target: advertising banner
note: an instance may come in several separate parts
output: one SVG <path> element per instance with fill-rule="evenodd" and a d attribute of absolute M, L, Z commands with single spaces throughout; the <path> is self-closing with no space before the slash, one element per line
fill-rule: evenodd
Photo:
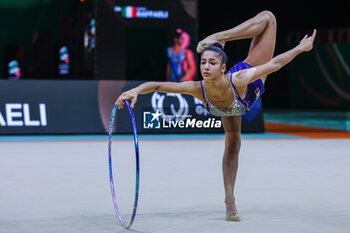
<path fill-rule="evenodd" d="M 142 83 L 135 81 L 131 82 L 121 81 L 54 81 L 50 80 L 42 81 L 31 80 L 13 81 L 0 81 L 0 134 L 99 134 L 108 132 L 111 111 L 117 98 L 123 91 L 128 90 Z M 138 133 L 224 133 L 220 117 L 215 117 L 208 113 L 201 101 L 191 96 L 178 94 L 154 92 L 146 95 L 140 95 L 134 109 Z M 261 104 L 259 101 L 251 112 L 242 118 L 242 132 L 264 132 Z M 131 133 L 132 129 L 128 112 L 126 108 L 117 111 L 113 132 L 122 133 Z"/>
<path fill-rule="evenodd" d="M 0 81 L 0 134 L 49 134 L 82 133 L 100 133 L 104 130 L 98 112 L 97 91 L 97 81 L 43 81 L 35 80 L 7 81 Z"/>

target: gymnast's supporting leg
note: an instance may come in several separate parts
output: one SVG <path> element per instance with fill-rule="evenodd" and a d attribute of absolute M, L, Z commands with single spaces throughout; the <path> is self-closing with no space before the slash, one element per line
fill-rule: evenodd
<path fill-rule="evenodd" d="M 226 220 L 231 221 L 240 221 L 238 214 L 235 204 L 234 190 L 236 178 L 238 167 L 238 160 L 239 152 L 241 144 L 241 117 L 231 116 L 233 117 L 222 117 L 222 120 L 225 132 L 225 148 L 223 158 L 223 165 L 222 163 L 224 185 L 225 191 L 226 216 Z"/>
<path fill-rule="evenodd" d="M 277 25 L 275 17 L 270 11 L 263 11 L 254 17 L 229 30 L 227 34 L 231 36 L 231 40 L 246 38 L 253 38 L 250 47 L 248 55 L 244 61 L 253 66 L 261 65 L 272 59 L 274 53 L 276 38 L 276 33 Z M 233 221 L 238 221 L 239 219 L 237 209 L 235 205 L 234 190 L 238 166 L 238 161 L 241 142 L 241 117 L 233 117 L 222 117 L 222 120 L 225 131 L 225 149 L 223 159 L 223 171 L 225 191 L 226 215 L 226 220 Z M 265 81 L 266 77 L 263 77 L 262 80 Z"/>

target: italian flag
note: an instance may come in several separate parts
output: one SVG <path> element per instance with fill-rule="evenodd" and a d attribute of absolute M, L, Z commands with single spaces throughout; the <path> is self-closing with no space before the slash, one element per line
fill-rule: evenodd
<path fill-rule="evenodd" d="M 122 17 L 129 18 L 136 18 L 136 7 L 134 6 L 126 6 L 122 8 Z"/>

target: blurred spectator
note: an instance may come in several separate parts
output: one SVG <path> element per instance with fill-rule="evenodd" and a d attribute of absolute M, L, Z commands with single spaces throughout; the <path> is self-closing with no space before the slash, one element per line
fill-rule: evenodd
<path fill-rule="evenodd" d="M 169 47 L 167 50 L 168 59 L 167 68 L 167 75 L 166 80 L 169 81 L 179 82 L 186 81 L 193 81 L 196 73 L 196 66 L 193 53 L 188 47 L 190 43 L 190 35 L 182 30 L 183 29 L 178 28 L 174 37 L 174 42 L 173 46 Z"/>

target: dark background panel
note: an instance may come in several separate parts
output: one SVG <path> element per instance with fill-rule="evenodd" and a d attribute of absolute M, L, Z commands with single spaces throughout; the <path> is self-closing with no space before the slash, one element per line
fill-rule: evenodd
<path fill-rule="evenodd" d="M 151 28 L 137 27 L 133 27 L 126 30 L 126 48 L 127 80 L 163 80 L 166 75 L 166 65 L 167 59 L 166 55 L 167 41 L 167 36 L 168 30 L 164 28 Z"/>
<path fill-rule="evenodd" d="M 199 40 L 215 32 L 227 29 L 237 25 L 264 10 L 270 10 L 276 16 L 277 22 L 277 38 L 275 54 L 280 54 L 288 49 L 287 42 L 289 32 L 298 31 L 305 31 L 311 33 L 314 28 L 320 30 L 338 28 L 350 27 L 350 21 L 348 15 L 348 10 L 350 7 L 350 2 L 325 2 L 303 1 L 275 1 L 271 2 L 265 1 L 245 1 L 233 2 L 221 0 L 214 1 L 199 1 Z M 288 66 L 275 73 L 270 75 L 266 83 L 266 92 L 263 97 L 264 108 L 285 108 L 289 106 L 288 97 Z M 228 55 L 228 65 L 231 66 L 237 62 L 246 58 L 249 48 L 250 40 L 242 40 L 226 44 L 225 50 Z"/>
<path fill-rule="evenodd" d="M 68 0 L 34 1 L 18 0 L 15 5 L 10 1 L 0 2 L 0 25 L 2 32 L 0 39 L 0 79 L 7 79 L 8 63 L 13 57 L 18 59 L 22 74 L 24 79 L 108 79 L 112 80 L 121 79 L 164 80 L 159 77 L 164 71 L 161 56 L 164 46 L 170 46 L 172 30 L 181 27 L 186 31 L 193 31 L 190 48 L 194 50 L 199 39 L 218 31 L 228 29 L 252 17 L 263 10 L 270 10 L 276 15 L 278 28 L 277 33 L 276 54 L 286 51 L 288 47 L 288 36 L 290 32 L 299 31 L 311 32 L 314 27 L 320 30 L 349 27 L 348 10 L 350 6 L 350 2 L 330 2 L 326 4 L 319 2 L 296 1 L 258 2 L 245 1 L 233 2 L 221 0 L 211 1 L 198 1 L 198 12 L 190 7 L 193 1 L 153 1 L 149 8 L 156 9 L 162 9 L 166 6 L 172 9 L 168 23 L 153 20 L 145 21 L 138 18 L 134 21 L 118 18 L 113 10 L 113 4 L 128 5 L 138 5 L 147 4 L 143 1 L 93 0 Z M 263 96 L 263 103 L 265 108 L 286 108 L 290 106 L 289 97 L 298 93 L 288 88 L 288 65 L 270 76 L 266 83 L 266 92 Z M 146 48 L 141 48 L 139 42 L 143 37 L 126 39 L 127 30 L 138 30 L 141 26 L 149 29 L 150 34 L 154 32 L 156 23 L 159 30 L 172 27 L 168 32 L 168 36 L 165 42 L 157 39 L 149 43 L 149 35 L 144 38 L 153 53 L 157 50 L 156 59 L 146 57 L 137 57 L 137 50 L 146 52 Z M 249 47 L 250 40 L 242 40 L 226 44 L 225 50 L 229 56 L 228 67 L 246 58 Z M 71 57 L 71 73 L 69 77 L 57 77 L 58 56 L 57 49 L 63 44 L 68 44 Z M 96 24 L 97 32 L 97 47 L 93 52 L 91 48 L 84 47 L 85 39 L 84 34 L 89 30 L 90 20 L 97 14 L 98 20 Z M 144 66 L 150 67 L 148 71 L 142 72 Z M 151 70 L 158 75 L 147 75 Z M 125 27 L 115 27 L 123 23 Z M 133 49 L 133 42 L 137 43 Z M 199 19 L 197 22 L 190 19 Z M 127 59 L 132 63 L 128 65 Z M 149 66 L 145 65 L 147 59 Z M 199 55 L 195 58 L 199 61 Z M 158 68 L 155 64 L 159 62 Z M 198 74 L 197 79 L 201 79 Z"/>

